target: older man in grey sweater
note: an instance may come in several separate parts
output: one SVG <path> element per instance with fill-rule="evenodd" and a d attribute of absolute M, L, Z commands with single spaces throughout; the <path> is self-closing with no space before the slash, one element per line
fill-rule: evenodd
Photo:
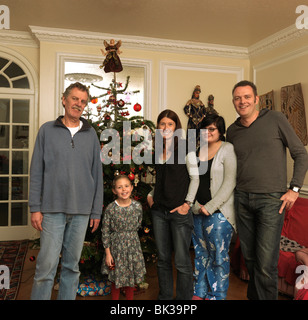
<path fill-rule="evenodd" d="M 100 159 L 100 145 L 95 131 L 81 115 L 88 102 L 89 95 L 87 87 L 79 83 L 75 83 L 68 87 L 63 95 L 62 102 L 65 109 L 65 115 L 60 117 L 55 121 L 50 121 L 42 125 L 38 133 L 32 158 L 30 173 L 30 184 L 29 203 L 31 214 L 31 222 L 34 228 L 41 232 L 40 243 L 41 248 L 38 256 L 31 299 L 50 299 L 60 254 L 61 252 L 61 272 L 58 299 L 66 300 L 75 298 L 79 280 L 79 261 L 89 220 L 93 231 L 97 230 L 102 212 L 103 198 L 102 167 Z"/>

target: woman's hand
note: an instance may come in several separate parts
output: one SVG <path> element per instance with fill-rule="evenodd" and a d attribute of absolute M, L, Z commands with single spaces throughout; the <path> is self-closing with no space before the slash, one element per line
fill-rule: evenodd
<path fill-rule="evenodd" d="M 185 215 L 187 214 L 190 208 L 190 206 L 185 202 L 184 204 L 170 211 L 170 213 L 176 212 L 176 211 L 180 214 Z"/>
<path fill-rule="evenodd" d="M 210 216 L 210 213 L 203 207 L 205 206 L 201 206 L 199 211 L 201 211 L 199 212 L 207 216 Z"/>
<path fill-rule="evenodd" d="M 151 208 L 154 203 L 153 198 L 153 197 L 148 195 L 147 197 L 147 201 L 150 208 Z"/>

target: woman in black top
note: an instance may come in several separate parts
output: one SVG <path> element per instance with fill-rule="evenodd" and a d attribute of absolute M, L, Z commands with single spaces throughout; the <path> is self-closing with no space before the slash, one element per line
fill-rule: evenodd
<path fill-rule="evenodd" d="M 186 140 L 181 138 L 182 129 L 180 121 L 176 113 L 170 110 L 165 110 L 158 116 L 157 123 L 157 128 L 161 130 L 156 134 L 155 152 L 156 174 L 156 183 L 154 193 L 148 196 L 148 201 L 151 208 L 153 224 L 154 234 L 158 251 L 158 278 L 160 291 L 158 299 L 162 300 L 169 299 L 173 299 L 173 283 L 172 252 L 174 249 L 174 261 L 177 272 L 176 299 L 183 300 L 191 299 L 193 294 L 193 274 L 189 248 L 191 243 L 191 239 L 193 227 L 193 220 L 190 208 L 198 188 L 199 183 L 198 170 L 195 171 L 195 176 L 191 166 L 196 165 L 196 155 L 192 152 L 187 154 L 186 149 Z"/>

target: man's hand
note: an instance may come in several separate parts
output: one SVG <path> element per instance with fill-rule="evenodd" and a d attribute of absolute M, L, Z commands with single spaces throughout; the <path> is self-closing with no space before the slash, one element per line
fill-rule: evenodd
<path fill-rule="evenodd" d="M 31 223 L 34 228 L 39 231 L 42 231 L 43 230 L 42 226 L 43 214 L 40 212 L 35 212 L 31 213 Z"/>
<path fill-rule="evenodd" d="M 92 233 L 94 233 L 97 229 L 99 225 L 100 221 L 100 219 L 90 219 L 90 228 L 94 227 L 93 228 L 91 232 Z"/>
<path fill-rule="evenodd" d="M 297 192 L 295 192 L 289 189 L 289 190 L 279 199 L 283 201 L 283 202 L 280 208 L 279 213 L 279 214 L 283 214 L 282 213 L 285 207 L 286 210 L 290 210 L 299 196 L 299 193 Z"/>

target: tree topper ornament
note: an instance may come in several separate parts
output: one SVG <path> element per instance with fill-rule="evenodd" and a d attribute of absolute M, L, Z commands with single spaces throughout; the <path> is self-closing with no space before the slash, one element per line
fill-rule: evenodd
<path fill-rule="evenodd" d="M 120 39 L 116 44 L 114 39 L 111 39 L 109 44 L 106 40 L 104 40 L 104 44 L 106 52 L 102 49 L 101 50 L 101 51 L 106 57 L 103 63 L 100 67 L 100 68 L 104 68 L 105 73 L 114 72 L 121 72 L 123 69 L 119 56 L 120 53 L 121 55 L 121 51 L 119 49 L 122 43 Z"/>

